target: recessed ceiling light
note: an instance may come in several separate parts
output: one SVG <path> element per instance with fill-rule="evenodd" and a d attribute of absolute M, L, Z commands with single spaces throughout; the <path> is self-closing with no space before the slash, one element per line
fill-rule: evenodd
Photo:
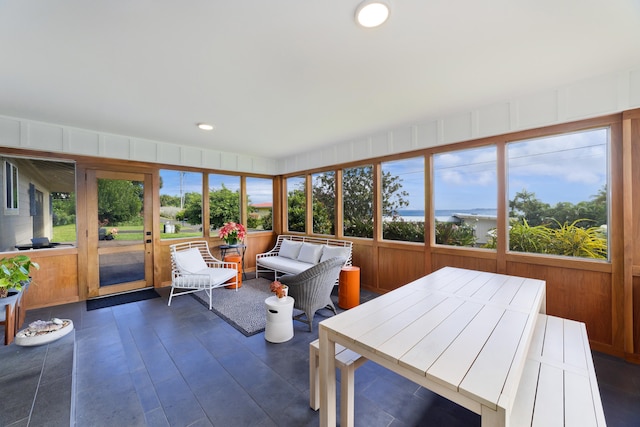
<path fill-rule="evenodd" d="M 204 130 L 205 130 L 209 131 L 214 129 L 214 126 L 209 124 L 204 123 L 200 123 L 197 125 L 199 129 Z"/>
<path fill-rule="evenodd" d="M 358 24 L 366 28 L 373 28 L 381 25 L 388 20 L 390 12 L 389 6 L 386 2 L 378 0 L 366 0 L 360 4 L 356 10 L 355 18 Z"/>

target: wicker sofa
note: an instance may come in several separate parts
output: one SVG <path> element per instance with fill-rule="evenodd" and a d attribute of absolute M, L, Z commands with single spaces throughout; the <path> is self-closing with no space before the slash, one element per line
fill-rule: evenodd
<path fill-rule="evenodd" d="M 352 262 L 352 242 L 343 240 L 293 235 L 279 235 L 275 245 L 270 251 L 256 255 L 256 279 L 260 273 L 269 272 L 274 272 L 274 280 L 284 274 L 298 274 L 325 260 L 336 257 L 345 259 L 344 266 L 350 266 Z"/>

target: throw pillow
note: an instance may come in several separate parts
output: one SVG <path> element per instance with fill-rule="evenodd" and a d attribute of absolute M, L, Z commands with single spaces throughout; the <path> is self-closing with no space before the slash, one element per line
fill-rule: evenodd
<path fill-rule="evenodd" d="M 190 273 L 195 273 L 202 270 L 207 268 L 207 265 L 202 256 L 200 252 L 197 248 L 189 248 L 191 249 L 176 252 L 175 257 L 178 268 L 181 273 L 189 274 Z"/>
<path fill-rule="evenodd" d="M 299 253 L 303 242 L 294 242 L 286 239 L 282 240 L 278 255 L 287 258 L 293 259 L 297 259 Z"/>
<path fill-rule="evenodd" d="M 311 264 L 317 264 L 321 256 L 322 252 L 322 246 L 317 244 L 303 243 L 298 256 L 297 259 L 299 261 Z"/>
<path fill-rule="evenodd" d="M 336 257 L 342 258 L 347 260 L 350 252 L 348 247 L 344 247 L 332 246 L 325 245 L 323 248 L 322 255 L 320 261 L 321 263 L 329 259 Z"/>

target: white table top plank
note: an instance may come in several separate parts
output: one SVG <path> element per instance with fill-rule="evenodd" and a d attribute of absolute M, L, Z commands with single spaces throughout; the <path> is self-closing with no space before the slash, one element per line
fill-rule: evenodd
<path fill-rule="evenodd" d="M 365 333 L 357 336 L 359 343 L 374 352 L 379 351 L 386 354 L 387 359 L 396 361 L 395 355 L 401 355 L 408 349 L 404 346 L 412 346 L 411 342 L 418 339 L 428 333 L 428 331 L 437 325 L 444 313 L 449 313 L 456 308 L 452 304 L 461 305 L 460 301 L 452 300 L 447 304 L 442 304 L 447 298 L 443 295 L 429 295 L 429 297 L 413 301 L 411 306 L 406 306 L 402 311 L 396 311 L 393 315 L 385 316 L 386 321 L 371 328 L 362 327 L 363 331 L 367 329 Z M 397 335 L 410 336 L 410 339 L 394 340 L 392 345 L 384 345 Z M 429 322 L 425 322 L 425 319 L 436 319 Z"/>
<path fill-rule="evenodd" d="M 529 355 L 537 359 L 541 359 L 544 344 L 544 340 L 547 318 L 549 317 L 541 315 L 542 316 L 537 316 L 534 333 L 530 344 Z"/>
<path fill-rule="evenodd" d="M 413 345 L 410 350 L 403 354 L 399 360 L 399 364 L 422 376 L 426 376 L 427 371 L 449 346 L 452 341 L 464 330 L 472 319 L 478 314 L 483 305 L 471 302 L 466 302 L 441 321 L 428 335 L 418 341 L 412 339 Z M 395 341 L 389 344 L 395 344 Z"/>
<path fill-rule="evenodd" d="M 478 400 L 486 406 L 494 408 L 502 393 L 509 373 L 518 361 L 514 362 L 518 348 L 522 340 L 527 340 L 523 336 L 528 318 L 527 314 L 515 311 L 506 311 L 460 385 L 461 392 Z"/>
<path fill-rule="evenodd" d="M 510 305 L 515 296 L 518 292 L 525 281 L 525 278 L 513 277 L 509 277 L 491 298 L 489 302 L 493 304 L 504 305 Z"/>
<path fill-rule="evenodd" d="M 542 295 L 544 292 L 544 282 L 536 279 L 526 279 L 514 297 L 510 304 L 511 307 L 527 311 L 529 311 L 534 308 L 538 309 L 541 307 L 532 307 L 536 303 L 540 304 L 542 301 Z"/>
<path fill-rule="evenodd" d="M 570 427 L 597 427 L 592 394 L 588 374 L 584 375 L 568 371 L 564 372 L 565 395 L 567 398 L 564 403 L 565 417 L 565 426 Z"/>
<path fill-rule="evenodd" d="M 564 413 L 564 377 L 562 369 L 550 365 L 542 364 L 540 368 L 537 397 L 535 405 L 532 427 L 563 427 Z"/>
<path fill-rule="evenodd" d="M 432 291 L 440 290 L 460 280 L 465 280 L 464 277 L 473 277 L 475 272 L 468 270 L 449 267 L 445 267 L 437 271 L 426 276 L 424 276 L 402 287 L 407 287 Z"/>
<path fill-rule="evenodd" d="M 492 278 L 485 283 L 477 292 L 473 294 L 473 299 L 480 301 L 490 301 L 493 296 L 498 292 L 506 281 L 507 281 L 509 276 L 495 274 Z"/>
<path fill-rule="evenodd" d="M 428 378 L 443 385 L 454 389 L 458 389 L 461 382 L 475 360 L 478 354 L 485 344 L 498 323 L 504 314 L 504 310 L 496 307 L 488 306 L 484 306 L 473 319 L 458 336 L 454 339 L 450 346 L 444 351 L 435 363 L 428 369 L 427 374 Z"/>
<path fill-rule="evenodd" d="M 460 289 L 465 287 L 468 283 L 472 281 L 482 274 L 482 272 L 470 270 L 462 270 L 465 272 L 461 275 L 453 277 L 450 276 L 446 279 L 450 282 L 444 286 L 439 287 L 438 290 L 444 292 L 453 293 L 457 293 Z"/>
<path fill-rule="evenodd" d="M 335 325 L 337 321 L 331 322 L 327 322 L 332 319 L 341 320 L 338 334 L 348 339 L 353 340 L 365 335 L 371 331 L 378 331 L 382 328 L 399 327 L 416 319 L 408 317 L 407 312 L 416 313 L 420 313 L 431 305 L 435 305 L 446 297 L 439 295 L 434 295 L 423 292 L 414 292 L 408 297 L 403 298 L 399 300 L 394 300 L 387 305 L 372 305 L 360 310 L 349 316 L 339 317 L 335 316 L 324 321 L 331 325 Z M 351 311 L 365 306 L 358 306 L 342 314 L 347 314 Z"/>
<path fill-rule="evenodd" d="M 564 334 L 564 363 L 566 364 L 584 371 L 584 372 L 588 372 L 587 362 L 584 347 L 585 349 L 584 337 L 586 337 L 586 333 L 583 334 L 584 325 L 575 321 L 565 320 L 563 322 Z"/>
<path fill-rule="evenodd" d="M 479 272 L 479 274 L 470 281 L 468 282 L 455 293 L 461 297 L 472 297 L 476 293 L 484 286 L 489 282 L 490 282 L 495 275 L 491 273 Z"/>

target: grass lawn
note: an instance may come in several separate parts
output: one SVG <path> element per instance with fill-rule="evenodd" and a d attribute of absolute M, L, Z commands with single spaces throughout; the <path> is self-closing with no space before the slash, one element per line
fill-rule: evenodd
<path fill-rule="evenodd" d="M 53 231 L 52 242 L 73 243 L 77 241 L 76 224 L 69 224 L 67 225 L 57 226 L 53 227 Z M 115 227 L 118 229 L 117 240 L 136 241 L 142 241 L 144 236 L 143 235 L 142 226 L 127 226 Z M 161 233 L 160 238 L 163 239 L 169 239 L 189 237 L 202 237 L 202 232 L 186 232 L 184 233 L 171 234 L 169 233 Z M 107 232 L 112 228 L 106 227 Z"/>

